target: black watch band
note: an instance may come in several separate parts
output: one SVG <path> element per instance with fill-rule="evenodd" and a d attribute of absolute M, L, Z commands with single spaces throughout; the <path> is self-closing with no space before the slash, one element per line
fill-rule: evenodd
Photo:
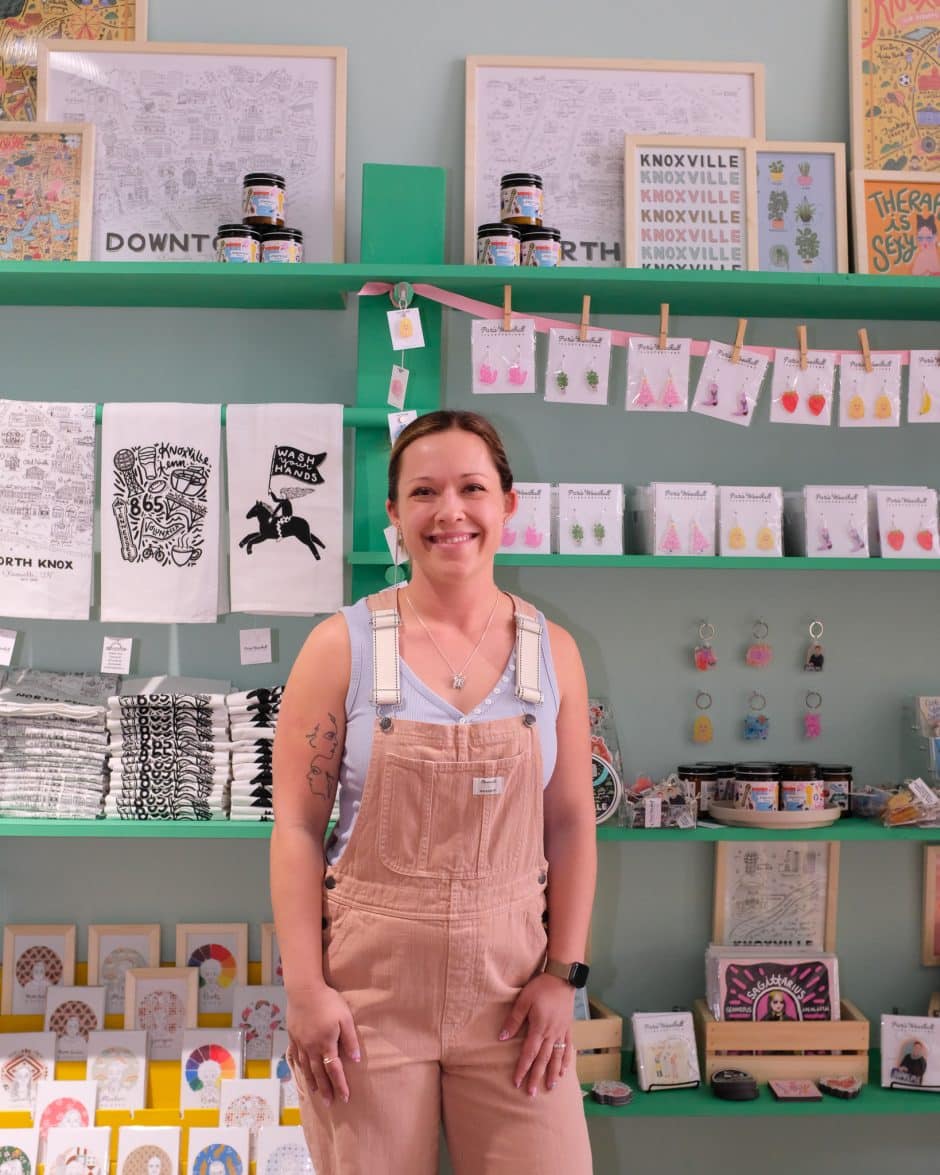
<path fill-rule="evenodd" d="M 566 963 L 547 958 L 544 969 L 546 973 L 562 979 L 569 983 L 572 987 L 580 989 L 586 985 L 590 968 L 586 963 L 580 962 Z"/>

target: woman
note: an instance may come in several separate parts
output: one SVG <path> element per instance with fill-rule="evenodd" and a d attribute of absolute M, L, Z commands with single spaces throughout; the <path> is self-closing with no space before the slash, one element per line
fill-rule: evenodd
<path fill-rule="evenodd" d="M 302 1121 L 318 1175 L 436 1174 L 442 1120 L 455 1175 L 590 1175 L 591 1161 L 571 1039 L 574 981 L 581 985 L 596 866 L 586 682 L 578 651 L 570 635 L 494 584 L 494 557 L 517 502 L 503 445 L 490 423 L 473 413 L 440 411 L 421 416 L 401 433 L 390 455 L 387 511 L 411 560 L 411 582 L 344 609 L 315 628 L 297 659 L 284 692 L 274 749 L 275 821 L 272 843 L 272 895 L 289 1009 L 290 1054 L 301 1095 Z M 341 818 L 325 849 L 322 843 L 338 786 Z"/>
<path fill-rule="evenodd" d="M 937 246 L 937 229 L 936 218 L 932 213 L 924 216 L 916 215 L 916 251 L 912 262 L 911 271 L 912 276 L 940 276 L 940 253 Z"/>

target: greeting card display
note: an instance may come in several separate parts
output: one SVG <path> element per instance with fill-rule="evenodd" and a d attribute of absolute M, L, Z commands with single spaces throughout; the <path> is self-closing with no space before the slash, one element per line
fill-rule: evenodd
<path fill-rule="evenodd" d="M 218 1126 L 214 1127 L 190 1127 L 188 1134 L 188 1146 L 187 1175 L 248 1175 L 249 1170 L 250 1136 L 247 1128 Z"/>
<path fill-rule="evenodd" d="M 710 946 L 706 954 L 707 1000 L 716 1019 L 728 1021 L 827 1021 L 840 1019 L 838 961 L 834 954 L 786 951 L 776 952 L 766 948 L 745 949 Z"/>
<path fill-rule="evenodd" d="M 897 354 L 871 356 L 870 363 L 872 370 L 867 372 L 863 356 L 842 354 L 840 369 L 839 426 L 851 428 L 896 427 L 900 424 L 901 378 L 901 356 Z"/>
<path fill-rule="evenodd" d="M 96 1108 L 97 1086 L 94 1081 L 84 1080 L 59 1081 L 48 1079 L 37 1082 L 35 1110 L 33 1120 L 40 1133 L 40 1161 L 44 1158 L 45 1139 L 50 1127 L 86 1127 L 94 1125 Z"/>
<path fill-rule="evenodd" d="M 721 555 L 778 557 L 783 555 L 782 534 L 783 496 L 781 487 L 759 486 L 719 486 L 719 526 Z"/>
<path fill-rule="evenodd" d="M 688 411 L 689 372 L 691 339 L 665 339 L 666 347 L 660 348 L 656 339 L 633 337 L 628 340 L 626 411 L 683 413 Z"/>
<path fill-rule="evenodd" d="M 3 1129 L 0 1139 L 0 1165 L 7 1169 L 6 1164 L 10 1164 L 11 1175 L 36 1175 L 40 1138 L 38 1129 L 20 1128 Z"/>
<path fill-rule="evenodd" d="M 174 1175 L 178 1174 L 181 1131 L 179 1126 L 149 1127 L 124 1126 L 119 1133 L 116 1175 Z"/>
<path fill-rule="evenodd" d="M 712 483 L 667 483 L 657 482 L 650 485 L 652 520 L 653 553 L 664 555 L 715 556 L 716 488 Z"/>
<path fill-rule="evenodd" d="M 558 514 L 559 520 L 558 551 L 563 554 L 592 554 L 623 555 L 623 515 L 624 505 L 623 486 L 619 484 L 596 484 L 560 483 L 558 487 Z"/>
<path fill-rule="evenodd" d="M 90 1032 L 88 1038 L 87 1078 L 95 1080 L 98 1090 L 97 1105 L 100 1110 L 138 1110 L 145 1106 L 147 1078 L 147 1033 L 142 1030 L 103 1030 Z"/>
<path fill-rule="evenodd" d="M 940 553 L 940 538 L 938 534 L 937 493 L 931 488 L 911 488 L 906 490 L 881 489 L 876 492 L 878 528 L 882 558 L 937 558 Z"/>
<path fill-rule="evenodd" d="M 799 351 L 777 348 L 772 372 L 770 420 L 775 423 L 827 426 L 831 423 L 836 357 L 830 352 L 806 351 L 806 369 L 801 368 Z"/>
<path fill-rule="evenodd" d="M 314 1169 L 305 1140 L 301 1126 L 266 1126 L 260 1132 L 257 1151 L 257 1175 L 314 1175 Z"/>
<path fill-rule="evenodd" d="M 505 394 L 534 393 L 536 389 L 535 368 L 535 323 L 531 320 L 510 321 L 509 330 L 504 330 L 500 320 L 476 319 L 471 327 L 472 391 L 476 394 Z"/>
<path fill-rule="evenodd" d="M 281 1097 L 280 1104 L 281 1109 L 298 1107 L 298 1089 L 287 1056 L 290 1042 L 288 1032 L 284 1029 L 280 1029 L 274 1033 L 272 1053 L 271 1076 L 277 1078 L 280 1084 Z"/>
<path fill-rule="evenodd" d="M 51 1127 L 47 1133 L 45 1151 L 45 1175 L 109 1175 L 109 1153 L 111 1133 L 111 1126 L 90 1127 L 83 1128 Z"/>
<path fill-rule="evenodd" d="M 232 1024 L 245 1032 L 245 1055 L 247 1059 L 270 1059 L 272 1053 L 273 1035 L 278 1029 L 286 1027 L 286 999 L 283 986 L 274 985 L 236 986 L 233 1002 Z"/>
<path fill-rule="evenodd" d="M 220 1126 L 246 1128 L 250 1133 L 250 1143 L 251 1157 L 255 1156 L 259 1131 L 264 1127 L 275 1126 L 279 1123 L 280 1082 L 274 1077 L 265 1079 L 235 1079 L 223 1082 L 221 1089 L 219 1120 Z"/>
<path fill-rule="evenodd" d="M 933 423 L 940 423 L 940 350 L 911 350 L 908 373 L 907 422 L 916 424 Z"/>
<path fill-rule="evenodd" d="M 881 1016 L 881 1083 L 883 1087 L 929 1090 L 937 1091 L 940 1087 L 940 1019 L 933 1017 L 915 1017 L 885 1014 Z"/>
<path fill-rule="evenodd" d="M 550 402 L 600 405 L 607 404 L 611 343 L 610 331 L 590 327 L 582 341 L 578 327 L 550 329 L 545 380 L 545 400 Z"/>
<path fill-rule="evenodd" d="M 804 547 L 806 555 L 812 557 L 844 557 L 867 558 L 869 554 L 868 531 L 868 494 L 865 486 L 806 486 L 803 491 L 804 509 Z"/>
<path fill-rule="evenodd" d="M 741 347 L 736 363 L 732 359 L 734 348 L 712 341 L 701 369 L 692 405 L 692 411 L 719 420 L 744 426 L 750 426 L 758 400 L 762 383 L 769 363 L 769 357 L 756 351 Z"/>
<path fill-rule="evenodd" d="M 54 1078 L 55 1033 L 49 1032 L 34 1033 L 5 1033 L 0 1036 L 0 1111 L 15 1111 L 32 1113 L 35 1105 L 38 1081 Z"/>
<path fill-rule="evenodd" d="M 184 1031 L 180 1077 L 180 1108 L 217 1108 L 220 1103 L 221 1082 L 243 1077 L 243 1033 L 238 1029 L 198 1028 Z"/>
<path fill-rule="evenodd" d="M 692 1016 L 689 1012 L 668 1013 L 633 1013 L 631 1020 L 635 1043 L 637 1070 L 641 1089 L 646 1090 L 695 1084 L 700 1080 L 700 1076 Z"/>
<path fill-rule="evenodd" d="M 503 528 L 500 551 L 527 554 L 551 553 L 552 492 L 550 483 L 515 482 L 513 486 L 518 500 L 516 513 L 508 519 Z"/>
<path fill-rule="evenodd" d="M 60 986 L 49 990 L 46 1000 L 45 1029 L 56 1033 L 56 1059 L 60 1061 L 83 1061 L 87 1060 L 88 1032 L 100 1029 L 104 1023 L 105 991 L 104 987 L 68 987 Z"/>

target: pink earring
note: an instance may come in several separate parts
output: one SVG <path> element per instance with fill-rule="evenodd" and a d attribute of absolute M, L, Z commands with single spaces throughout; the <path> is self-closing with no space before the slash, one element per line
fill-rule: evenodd
<path fill-rule="evenodd" d="M 655 403 L 655 398 L 648 379 L 644 370 L 641 380 L 639 389 L 635 401 L 638 407 L 643 408 L 647 408 Z"/>
<path fill-rule="evenodd" d="M 511 385 L 516 386 L 521 386 L 525 384 L 527 378 L 528 372 L 522 368 L 520 362 L 521 352 L 521 348 L 517 347 L 516 360 L 508 367 L 508 380 Z"/>
<path fill-rule="evenodd" d="M 485 357 L 479 368 L 478 375 L 480 383 L 487 385 L 491 385 L 495 383 L 498 377 L 498 373 L 495 367 L 491 365 L 489 349 L 487 349 Z"/>
<path fill-rule="evenodd" d="M 695 518 L 691 523 L 690 534 L 690 549 L 693 554 L 703 554 L 709 550 L 710 546 L 709 540 Z"/>
<path fill-rule="evenodd" d="M 660 546 L 661 551 L 665 553 L 675 553 L 679 552 L 681 546 L 677 530 L 674 522 L 670 517 L 665 535 L 661 541 Z"/>
<path fill-rule="evenodd" d="M 667 377 L 662 398 L 662 403 L 664 407 L 672 409 L 681 405 L 681 399 L 670 371 Z"/>

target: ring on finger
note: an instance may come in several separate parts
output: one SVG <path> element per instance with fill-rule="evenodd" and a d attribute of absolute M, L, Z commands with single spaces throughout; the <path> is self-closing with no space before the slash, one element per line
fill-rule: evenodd
<path fill-rule="evenodd" d="M 324 1066 L 327 1066 L 335 1062 L 339 1058 L 335 1056 L 331 1057 L 324 1056 L 322 1059 Z"/>
<path fill-rule="evenodd" d="M 563 1050 L 567 1048 L 567 1045 L 565 1041 L 557 1041 L 552 1045 L 553 1050 Z"/>

